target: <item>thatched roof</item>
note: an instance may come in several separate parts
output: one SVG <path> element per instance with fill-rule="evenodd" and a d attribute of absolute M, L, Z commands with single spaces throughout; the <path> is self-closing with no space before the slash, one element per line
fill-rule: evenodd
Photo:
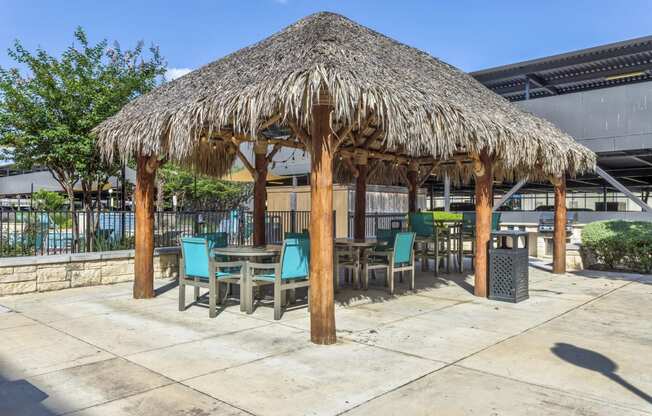
<path fill-rule="evenodd" d="M 521 176 L 535 172 L 541 177 L 566 171 L 572 174 L 592 169 L 595 164 L 595 155 L 548 122 L 524 112 L 484 87 L 467 74 L 419 50 L 400 43 L 337 14 L 318 13 L 302 19 L 267 39 L 229 55 L 164 85 L 126 105 L 119 113 L 96 128 L 100 145 L 107 156 L 113 157 L 116 151 L 123 155 L 141 152 L 163 154 L 173 160 L 186 160 L 197 154 L 197 146 L 201 139 L 223 131 L 258 138 L 259 128 L 271 119 L 276 119 L 276 127 L 288 126 L 291 121 L 309 132 L 311 103 L 321 85 L 327 88 L 332 97 L 334 130 L 352 124 L 359 126 L 367 119 L 366 130 L 382 132 L 369 147 L 411 156 L 423 156 L 446 159 L 457 153 L 477 154 L 484 149 L 495 154 L 499 171 Z"/>

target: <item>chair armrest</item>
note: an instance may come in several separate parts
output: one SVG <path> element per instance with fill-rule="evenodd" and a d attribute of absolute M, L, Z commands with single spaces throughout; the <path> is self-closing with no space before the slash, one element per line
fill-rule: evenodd
<path fill-rule="evenodd" d="M 390 257 L 393 253 L 394 252 L 390 250 L 386 250 L 378 251 L 374 250 L 370 252 L 369 251 L 369 256 L 375 256 Z"/>

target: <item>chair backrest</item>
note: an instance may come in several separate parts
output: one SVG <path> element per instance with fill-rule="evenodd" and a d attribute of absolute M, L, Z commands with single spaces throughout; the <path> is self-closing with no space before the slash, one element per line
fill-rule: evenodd
<path fill-rule="evenodd" d="M 216 232 L 214 233 L 206 233 L 198 234 L 194 235 L 194 237 L 206 239 L 207 241 L 209 250 L 214 248 L 225 247 L 228 245 L 228 233 L 224 232 Z"/>
<path fill-rule="evenodd" d="M 376 238 L 378 242 L 382 242 L 386 244 L 380 245 L 380 248 L 393 248 L 396 235 L 401 231 L 398 229 L 378 229 L 376 232 Z"/>
<path fill-rule="evenodd" d="M 400 232 L 395 235 L 394 250 L 394 264 L 409 263 L 412 261 L 413 251 L 414 242 L 416 234 L 413 232 Z"/>
<path fill-rule="evenodd" d="M 285 238 L 281 255 L 281 278 L 286 279 L 302 277 L 307 277 L 309 274 L 310 248 L 310 240 L 304 235 L 300 238 Z"/>
<path fill-rule="evenodd" d="M 284 239 L 293 238 L 309 238 L 309 234 L 307 230 L 303 230 L 301 233 L 295 232 L 285 232 L 284 237 Z"/>
<path fill-rule="evenodd" d="M 196 237 L 183 237 L 181 240 L 182 254 L 184 265 L 185 274 L 188 276 L 208 278 L 209 276 L 209 244 L 207 239 Z"/>
<path fill-rule="evenodd" d="M 498 231 L 500 228 L 501 217 L 501 213 L 492 213 L 492 223 L 491 230 L 494 231 Z"/>
<path fill-rule="evenodd" d="M 410 230 L 415 233 L 419 236 L 432 236 L 434 233 L 434 221 L 432 213 L 428 212 L 423 213 L 419 212 L 417 213 L 410 213 L 409 218 Z"/>
<path fill-rule="evenodd" d="M 463 212 L 462 217 L 462 227 L 463 231 L 470 232 L 471 232 L 475 230 L 476 222 L 476 216 L 475 212 Z"/>

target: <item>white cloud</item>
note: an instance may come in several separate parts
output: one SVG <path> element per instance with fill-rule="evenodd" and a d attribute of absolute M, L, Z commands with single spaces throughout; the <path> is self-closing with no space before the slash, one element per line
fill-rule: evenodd
<path fill-rule="evenodd" d="M 164 77 L 166 81 L 171 81 L 180 77 L 192 71 L 192 69 L 188 68 L 168 68 L 165 73 Z"/>

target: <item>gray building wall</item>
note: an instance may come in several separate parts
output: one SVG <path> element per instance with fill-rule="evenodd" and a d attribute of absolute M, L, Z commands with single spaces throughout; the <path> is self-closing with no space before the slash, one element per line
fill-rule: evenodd
<path fill-rule="evenodd" d="M 527 111 L 551 121 L 561 129 L 574 137 L 581 143 L 597 153 L 625 150 L 635 150 L 652 148 L 652 82 L 633 84 L 548 97 L 516 102 L 515 104 Z"/>

